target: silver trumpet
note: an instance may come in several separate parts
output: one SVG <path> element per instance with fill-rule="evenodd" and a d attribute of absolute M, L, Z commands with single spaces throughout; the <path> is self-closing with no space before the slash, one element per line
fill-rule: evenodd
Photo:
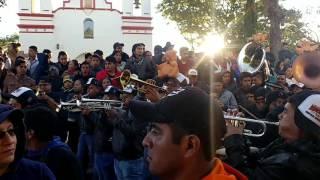
<path fill-rule="evenodd" d="M 270 125 L 272 125 L 279 126 L 279 122 L 272 122 L 261 120 L 252 119 L 240 117 L 225 115 L 224 116 L 225 120 L 228 120 L 241 121 L 245 123 L 257 123 L 261 126 L 262 132 L 257 134 L 253 133 L 252 131 L 248 129 L 244 129 L 244 131 L 243 135 L 254 137 L 260 137 L 264 135 L 266 133 L 267 129 L 267 124 Z"/>
<path fill-rule="evenodd" d="M 80 100 L 74 100 L 74 102 L 62 102 L 58 105 L 59 109 L 59 110 L 63 110 L 71 112 L 79 112 L 83 109 L 88 109 L 92 111 L 106 110 L 117 109 L 122 109 L 123 107 L 123 103 L 120 101 L 114 100 L 110 100 L 92 99 L 83 98 Z"/>

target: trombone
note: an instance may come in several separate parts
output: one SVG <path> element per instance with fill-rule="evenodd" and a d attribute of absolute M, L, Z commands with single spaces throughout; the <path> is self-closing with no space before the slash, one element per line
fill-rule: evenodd
<path fill-rule="evenodd" d="M 259 124 L 262 128 L 262 132 L 260 133 L 254 134 L 251 130 L 247 129 L 244 129 L 244 131 L 243 135 L 249 136 L 252 137 L 261 137 L 266 133 L 267 129 L 267 125 L 272 125 L 279 126 L 279 122 L 272 122 L 261 120 L 252 119 L 240 117 L 225 115 L 224 116 L 225 120 L 231 120 L 246 122 L 251 123 L 255 123 Z"/>
<path fill-rule="evenodd" d="M 120 82 L 123 88 L 124 88 L 131 84 L 138 84 L 148 86 L 150 86 L 159 90 L 163 92 L 167 92 L 167 90 L 166 89 L 149 82 L 141 80 L 136 76 L 138 75 L 133 74 L 128 70 L 124 70 L 119 78 L 120 78 Z M 140 87 L 138 88 L 137 88 L 139 92 L 145 93 L 145 89 Z"/>

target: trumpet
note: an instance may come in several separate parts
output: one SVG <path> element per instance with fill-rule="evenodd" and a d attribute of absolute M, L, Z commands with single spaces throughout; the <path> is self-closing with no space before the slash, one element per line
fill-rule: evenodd
<path fill-rule="evenodd" d="M 131 74 L 130 71 L 126 70 L 124 70 L 119 78 L 120 78 L 120 82 L 123 88 L 131 84 L 138 84 L 148 86 L 150 86 L 154 88 L 158 89 L 163 92 L 167 92 L 167 90 L 166 89 L 156 85 L 152 83 L 147 82 L 139 79 L 136 74 Z M 145 90 L 143 88 L 139 87 L 138 90 L 140 92 L 145 93 Z"/>
<path fill-rule="evenodd" d="M 59 110 L 64 110 L 70 112 L 79 112 L 83 109 L 85 108 L 90 110 L 93 111 L 105 110 L 118 109 L 122 109 L 123 107 L 123 103 L 120 101 L 114 100 L 110 100 L 92 99 L 83 98 L 80 100 L 75 100 L 75 102 L 61 102 L 58 106 Z"/>
<path fill-rule="evenodd" d="M 263 120 L 259 120 L 246 118 L 238 117 L 234 116 L 224 115 L 225 120 L 232 120 L 245 122 L 250 123 L 255 123 L 259 124 L 262 128 L 261 127 L 262 131 L 261 133 L 254 134 L 251 130 L 245 129 L 243 135 L 249 136 L 252 137 L 261 137 L 266 133 L 267 129 L 267 125 L 272 125 L 279 126 L 279 122 L 271 122 Z"/>

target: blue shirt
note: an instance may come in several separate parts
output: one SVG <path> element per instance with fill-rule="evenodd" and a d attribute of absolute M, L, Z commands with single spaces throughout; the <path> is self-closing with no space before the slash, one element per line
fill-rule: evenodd
<path fill-rule="evenodd" d="M 7 173 L 0 177 L 1 180 L 53 180 L 57 179 L 55 177 L 49 168 L 43 163 L 41 163 L 29 160 L 23 158 L 18 162 L 17 162 L 12 171 Z"/>

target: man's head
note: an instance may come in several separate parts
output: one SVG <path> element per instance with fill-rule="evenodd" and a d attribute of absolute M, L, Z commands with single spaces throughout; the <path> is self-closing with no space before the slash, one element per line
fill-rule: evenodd
<path fill-rule="evenodd" d="M 98 50 L 95 51 L 94 54 L 95 55 L 99 56 L 100 59 L 103 59 L 103 51 L 98 49 Z"/>
<path fill-rule="evenodd" d="M 105 65 L 105 69 L 109 72 L 115 72 L 116 70 L 116 61 L 115 57 L 111 56 L 109 56 L 106 58 Z"/>
<path fill-rule="evenodd" d="M 68 61 L 68 57 L 66 52 L 64 51 L 60 51 L 58 55 L 58 62 L 63 65 L 67 65 Z"/>
<path fill-rule="evenodd" d="M 71 77 L 69 75 L 65 75 L 67 76 L 64 76 L 63 81 L 63 87 L 65 90 L 69 90 L 72 89 L 73 85 L 73 81 Z"/>
<path fill-rule="evenodd" d="M 36 57 L 38 50 L 37 52 L 37 47 L 35 46 L 30 46 L 28 52 L 28 54 L 29 58 L 33 60 L 37 58 Z"/>
<path fill-rule="evenodd" d="M 195 85 L 197 83 L 198 79 L 198 71 L 195 69 L 190 69 L 188 72 L 188 77 L 190 81 L 191 86 L 192 85 Z"/>
<path fill-rule="evenodd" d="M 89 76 L 90 74 L 90 64 L 88 62 L 84 61 L 80 66 L 81 68 L 81 72 L 82 76 Z"/>
<path fill-rule="evenodd" d="M 245 91 L 249 91 L 251 87 L 252 84 L 251 73 L 247 72 L 242 72 L 240 75 L 240 85 L 241 89 Z"/>
<path fill-rule="evenodd" d="M 180 54 L 181 60 L 186 60 L 189 56 L 189 49 L 186 47 L 181 47 L 179 52 Z"/>
<path fill-rule="evenodd" d="M 25 87 L 20 87 L 11 93 L 10 96 L 9 105 L 10 105 L 16 109 L 23 109 L 29 106 L 31 106 L 37 103 L 37 98 L 32 89 Z"/>
<path fill-rule="evenodd" d="M 82 93 L 83 91 L 83 86 L 82 81 L 78 79 L 78 80 L 75 81 L 73 85 L 73 89 L 74 93 Z"/>
<path fill-rule="evenodd" d="M 93 69 L 99 67 L 100 63 L 100 57 L 97 55 L 93 55 L 91 61 L 90 65 Z"/>
<path fill-rule="evenodd" d="M 91 63 L 92 55 L 91 53 L 86 53 L 85 56 L 85 61 L 89 63 Z"/>
<path fill-rule="evenodd" d="M 264 87 L 260 87 L 256 89 L 254 94 L 255 98 L 255 103 L 258 110 L 261 111 L 265 110 L 266 106 L 266 97 L 265 99 L 266 93 L 266 89 Z"/>
<path fill-rule="evenodd" d="M 213 92 L 217 94 L 219 96 L 220 96 L 224 89 L 223 83 L 223 79 L 221 75 L 220 74 L 216 74 L 214 77 L 214 80 L 212 84 Z"/>
<path fill-rule="evenodd" d="M 263 86 L 265 80 L 264 75 L 262 72 L 259 72 L 255 73 L 252 77 L 252 84 L 253 84 L 258 87 Z"/>
<path fill-rule="evenodd" d="M 231 72 L 229 71 L 225 71 L 224 73 L 223 71 L 222 80 L 223 83 L 226 87 L 228 85 L 233 81 Z"/>
<path fill-rule="evenodd" d="M 50 77 L 44 76 L 42 77 L 41 77 L 38 84 L 39 86 L 40 91 L 46 93 L 44 94 L 48 94 L 52 92 L 52 87 L 51 80 L 48 78 Z"/>
<path fill-rule="evenodd" d="M 132 48 L 132 52 L 134 56 L 138 58 L 143 56 L 144 52 L 144 48 L 145 46 L 141 43 L 136 43 L 138 44 L 134 44 Z"/>
<path fill-rule="evenodd" d="M 25 75 L 27 72 L 27 64 L 25 60 L 16 60 L 15 63 L 15 67 L 17 75 Z"/>
<path fill-rule="evenodd" d="M 121 91 L 117 88 L 113 86 L 108 86 L 104 91 L 104 95 L 105 95 L 104 99 L 109 100 L 119 100 L 120 98 Z"/>
<path fill-rule="evenodd" d="M 286 86 L 286 78 L 285 74 L 278 74 L 277 77 L 277 84 L 281 85 Z"/>
<path fill-rule="evenodd" d="M 0 104 L 0 166 L 3 167 L 7 167 L 12 163 L 21 159 L 24 153 L 25 143 L 24 128 L 23 119 L 23 115 L 22 111 L 18 110 L 14 110 L 11 106 Z"/>
<path fill-rule="evenodd" d="M 52 140 L 55 133 L 55 129 L 57 120 L 57 115 L 51 110 L 45 107 L 38 107 L 27 110 L 25 113 L 25 117 L 24 120 L 26 128 L 26 132 L 27 146 L 33 141 L 34 142 L 35 141 L 39 143 L 43 143 L 48 142 Z"/>
<path fill-rule="evenodd" d="M 44 54 L 48 56 L 48 60 L 49 62 L 52 56 L 52 52 L 48 49 L 44 49 L 43 51 L 43 55 Z"/>
<path fill-rule="evenodd" d="M 279 132 L 280 136 L 284 138 L 286 142 L 290 143 L 303 138 L 311 141 L 314 140 L 319 141 L 320 139 L 320 96 L 319 92 L 306 90 L 302 92 L 294 95 L 289 98 L 288 103 L 286 103 L 284 110 L 279 116 L 280 121 Z"/>
<path fill-rule="evenodd" d="M 89 79 L 86 84 L 88 86 L 87 91 L 88 95 L 90 98 L 94 98 L 99 95 L 101 90 L 101 86 L 99 82 L 99 81 L 94 78 L 89 78 Z"/>
<path fill-rule="evenodd" d="M 163 53 L 163 49 L 160 45 L 156 45 L 154 48 L 154 55 L 156 56 L 157 55 L 161 55 Z"/>
<path fill-rule="evenodd" d="M 152 174 L 161 177 L 167 176 L 168 177 L 173 176 L 180 171 L 184 171 L 189 166 L 194 166 L 198 162 L 210 162 L 214 156 L 216 148 L 221 145 L 221 139 L 224 135 L 226 130 L 225 123 L 222 112 L 216 103 L 210 99 L 209 95 L 197 88 L 189 88 L 183 89 L 179 89 L 173 92 L 155 104 L 139 101 L 131 101 L 130 106 L 130 110 L 136 118 L 140 118 L 144 120 L 151 121 L 149 130 L 143 141 L 143 145 L 147 148 L 147 159 L 149 162 L 149 169 Z M 165 154 L 165 158 L 162 156 Z"/>
<path fill-rule="evenodd" d="M 179 88 L 180 88 L 180 83 L 178 79 L 172 77 L 168 77 L 170 78 L 167 78 L 165 83 L 164 83 L 167 88 L 168 93 L 172 93 L 171 92 L 176 90 Z"/>
<path fill-rule="evenodd" d="M 117 42 L 115 43 L 114 43 L 113 47 L 114 51 L 121 52 L 122 52 L 124 45 L 125 44 Z"/>
<path fill-rule="evenodd" d="M 269 112 L 270 112 L 274 109 L 278 107 L 283 107 L 285 104 L 287 100 L 287 96 L 288 97 L 285 92 L 281 91 L 274 91 L 269 94 L 268 95 L 266 99 L 266 104 L 269 108 Z"/>

